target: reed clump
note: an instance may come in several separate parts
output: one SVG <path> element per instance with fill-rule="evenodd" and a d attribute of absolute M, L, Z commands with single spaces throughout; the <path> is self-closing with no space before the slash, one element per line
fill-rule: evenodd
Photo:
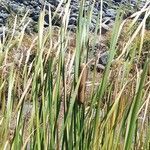
<path fill-rule="evenodd" d="M 149 49 L 149 30 L 145 29 L 147 16 L 150 12 L 147 8 L 150 4 L 146 3 L 144 9 L 132 15 L 132 20 L 123 20 L 122 15 L 118 12 L 114 26 L 111 32 L 104 37 L 96 32 L 91 35 L 88 24 L 91 20 L 91 16 L 87 16 L 86 21 L 83 15 L 83 6 L 84 1 L 82 1 L 79 16 L 77 30 L 75 33 L 67 30 L 67 24 L 70 1 L 67 1 L 64 15 L 62 19 L 62 26 L 58 28 L 50 25 L 45 31 L 44 24 L 45 9 L 41 12 L 38 24 L 38 33 L 31 36 L 26 34 L 25 30 L 28 24 L 25 19 L 21 20 L 23 27 L 22 31 L 16 34 L 15 26 L 0 43 L 0 101 L 1 105 L 0 116 L 0 148 L 5 149 L 94 149 L 148 149 L 150 137 L 149 111 L 150 89 L 150 74 L 148 74 L 150 64 Z M 90 71 L 90 64 L 97 61 L 97 56 L 93 57 L 89 54 L 104 38 L 105 49 L 108 53 L 108 59 L 103 71 L 97 73 L 95 65 L 93 71 Z M 144 13 L 145 18 L 142 22 L 138 22 L 137 16 Z M 17 17 L 14 21 L 17 26 Z M 96 48 L 98 54 L 100 49 Z M 99 24 L 100 20 L 96 20 Z"/>

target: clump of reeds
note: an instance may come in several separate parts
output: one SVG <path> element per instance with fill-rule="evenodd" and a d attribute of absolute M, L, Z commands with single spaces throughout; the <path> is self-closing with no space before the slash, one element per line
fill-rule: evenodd
<path fill-rule="evenodd" d="M 122 16 L 119 11 L 112 31 L 109 47 L 109 55 L 107 64 L 104 71 L 101 73 L 101 77 L 97 78 L 96 68 L 92 73 L 88 68 L 91 61 L 88 56 L 89 46 L 89 40 L 91 35 L 89 31 L 89 25 L 92 15 L 92 9 L 89 9 L 88 17 L 83 16 L 83 9 L 84 1 L 81 1 L 77 28 L 76 33 L 71 33 L 67 28 L 69 13 L 70 0 L 66 4 L 64 16 L 62 19 L 62 26 L 56 30 L 50 24 L 45 33 L 44 22 L 45 9 L 41 12 L 38 25 L 38 34 L 32 37 L 28 37 L 25 33 L 26 23 L 23 29 L 19 34 L 15 35 L 15 25 L 11 35 L 10 33 L 4 38 L 0 44 L 0 101 L 1 105 L 0 120 L 0 147 L 3 149 L 93 149 L 149 149 L 150 132 L 149 113 L 150 109 L 149 105 L 150 95 L 150 75 L 148 71 L 150 64 L 149 50 L 143 61 L 143 65 L 139 66 L 137 61 L 142 59 L 143 47 L 143 43 L 145 39 L 145 31 L 146 21 L 150 13 L 149 2 L 146 3 L 142 10 L 132 15 L 132 21 L 130 27 L 133 33 L 126 37 L 126 42 L 123 46 L 118 46 L 119 41 L 125 21 L 122 20 Z M 144 20 L 135 27 L 134 25 L 141 14 L 144 15 Z M 92 35 L 101 42 L 101 35 L 96 32 Z M 101 26 L 101 20 L 97 19 L 97 31 Z M 137 36 L 139 36 L 138 45 L 135 41 Z M 49 11 L 49 20 L 52 19 Z M 22 19 L 21 23 L 23 23 L 25 18 Z M 16 25 L 17 19 L 14 24 Z"/>

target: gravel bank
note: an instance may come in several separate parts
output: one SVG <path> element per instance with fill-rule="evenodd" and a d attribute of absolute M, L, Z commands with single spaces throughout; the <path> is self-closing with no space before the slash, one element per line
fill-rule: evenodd
<path fill-rule="evenodd" d="M 27 11 L 29 11 L 27 19 L 31 21 L 28 28 L 27 29 L 28 32 L 36 31 L 34 27 L 37 23 L 41 9 L 43 8 L 44 0 L 2 0 L 0 6 L 0 32 L 2 32 L 2 27 L 6 25 L 9 19 L 9 17 L 14 17 L 17 13 L 20 17 L 24 16 Z M 125 15 L 127 16 L 132 13 L 133 10 L 141 9 L 139 8 L 144 4 L 145 0 L 141 1 L 139 6 L 138 0 L 130 0 L 130 3 L 128 2 L 129 0 L 114 0 L 110 2 L 109 0 L 105 0 L 103 3 L 103 14 L 102 12 L 103 20 L 103 27 L 105 30 L 109 30 L 109 27 L 113 24 L 117 12 L 117 8 L 121 5 L 125 5 L 123 6 L 128 8 L 128 9 L 127 13 Z M 79 12 L 79 4 L 78 0 L 71 0 L 70 9 L 70 14 L 68 26 L 68 29 L 73 30 L 75 30 L 77 25 L 77 20 Z M 99 0 L 96 0 L 93 11 L 92 18 L 90 26 L 90 30 L 94 31 L 95 27 L 96 27 L 97 17 L 99 14 L 100 8 L 100 4 Z M 53 19 L 53 20 L 52 24 L 55 25 L 60 26 L 61 24 L 61 17 L 64 13 L 65 2 L 63 2 L 58 12 L 58 17 Z M 53 13 L 56 9 L 58 5 L 61 0 L 47 0 L 46 3 L 46 9 L 48 9 L 48 5 L 50 4 L 52 13 L 53 16 Z M 94 0 L 86 0 L 86 1 L 84 9 L 85 14 L 89 8 L 90 9 L 92 5 L 93 1 Z M 47 14 L 45 17 L 45 26 L 48 26 L 49 22 L 49 18 Z"/>

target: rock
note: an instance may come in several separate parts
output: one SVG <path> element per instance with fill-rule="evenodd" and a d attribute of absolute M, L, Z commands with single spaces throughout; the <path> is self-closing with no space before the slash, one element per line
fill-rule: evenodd
<path fill-rule="evenodd" d="M 105 13 L 106 13 L 106 16 L 114 19 L 117 13 L 114 9 L 107 9 Z"/>
<path fill-rule="evenodd" d="M 4 23 L 4 19 L 2 18 L 0 18 L 0 24 L 3 24 Z"/>
<path fill-rule="evenodd" d="M 75 17 L 71 17 L 69 20 L 69 23 L 67 24 L 71 25 L 75 25 L 76 27 L 77 23 L 77 19 Z"/>
<path fill-rule="evenodd" d="M 99 55 L 98 62 L 98 64 L 100 64 L 104 66 L 106 66 L 107 62 L 108 62 L 108 58 L 109 54 L 108 51 L 105 52 Z"/>
<path fill-rule="evenodd" d="M 113 0 L 114 2 L 119 3 L 123 0 Z"/>
<path fill-rule="evenodd" d="M 30 14 L 30 16 L 34 21 L 38 22 L 39 16 L 40 15 L 35 12 L 34 12 Z"/>

